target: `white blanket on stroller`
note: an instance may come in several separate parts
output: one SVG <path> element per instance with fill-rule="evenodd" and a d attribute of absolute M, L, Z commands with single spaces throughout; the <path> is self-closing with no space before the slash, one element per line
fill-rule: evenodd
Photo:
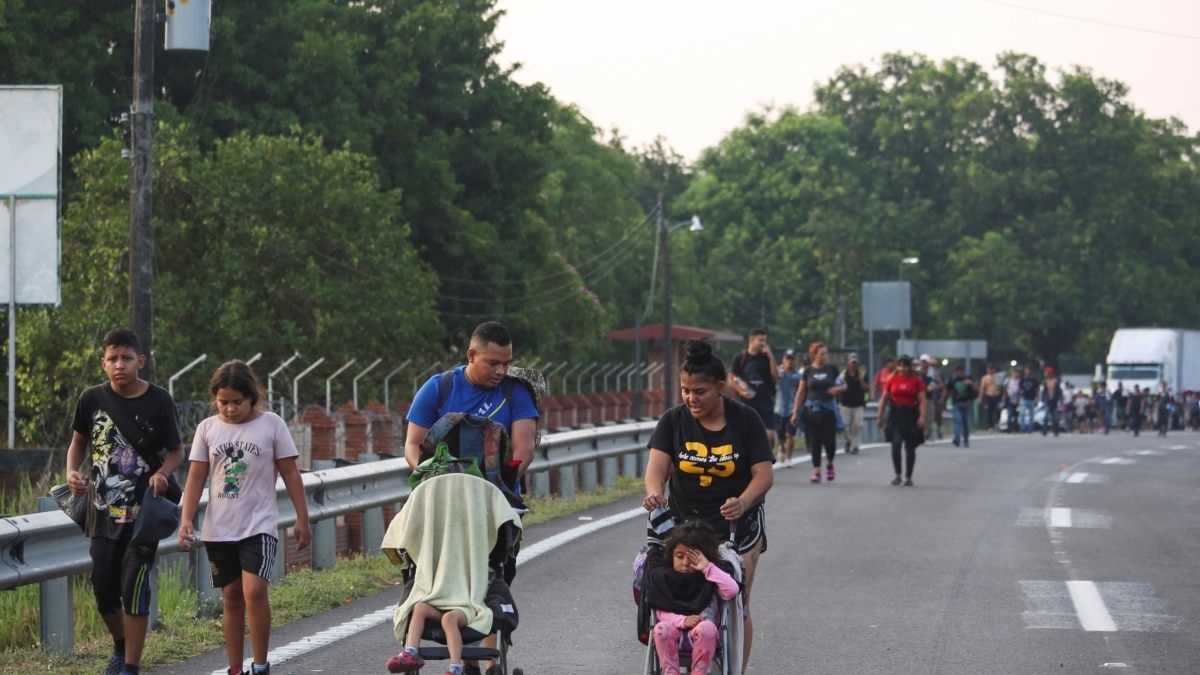
<path fill-rule="evenodd" d="M 468 627 L 484 634 L 492 633 L 492 613 L 485 603 L 488 580 L 489 555 L 497 540 L 499 527 L 510 520 L 520 527 L 520 520 L 499 489 L 484 479 L 461 473 L 454 473 L 427 479 L 414 490 L 390 525 L 382 543 L 383 550 L 393 549 L 410 559 L 415 566 L 415 576 L 411 593 L 394 611 L 394 630 L 397 638 L 403 645 L 409 616 L 414 603 L 423 601 L 443 611 L 458 609 L 466 614 Z"/>

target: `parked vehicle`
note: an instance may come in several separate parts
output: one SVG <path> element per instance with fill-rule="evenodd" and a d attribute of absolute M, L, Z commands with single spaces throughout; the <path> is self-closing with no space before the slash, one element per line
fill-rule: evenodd
<path fill-rule="evenodd" d="M 1106 361 L 1107 387 L 1113 391 L 1120 382 L 1126 391 L 1131 391 L 1135 385 L 1157 393 L 1163 380 L 1171 392 L 1190 390 L 1200 390 L 1200 331 L 1183 329 L 1159 328 L 1121 328 L 1114 333 Z"/>

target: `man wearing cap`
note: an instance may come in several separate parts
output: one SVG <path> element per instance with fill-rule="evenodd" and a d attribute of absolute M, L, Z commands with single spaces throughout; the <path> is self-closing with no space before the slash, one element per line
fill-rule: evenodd
<path fill-rule="evenodd" d="M 791 422 L 794 410 L 794 401 L 798 387 L 802 377 L 796 366 L 796 358 L 794 349 L 788 349 L 785 353 L 779 372 L 779 385 L 775 403 L 776 430 L 779 447 L 776 461 L 791 469 L 797 427 Z"/>
<path fill-rule="evenodd" d="M 840 394 L 839 399 L 843 421 L 845 425 L 846 449 L 846 454 L 858 454 L 861 443 L 861 435 L 864 409 L 867 401 L 867 386 L 865 375 L 860 369 L 859 359 L 857 353 L 851 353 L 848 358 L 847 366 L 843 374 L 843 378 L 847 389 Z"/>

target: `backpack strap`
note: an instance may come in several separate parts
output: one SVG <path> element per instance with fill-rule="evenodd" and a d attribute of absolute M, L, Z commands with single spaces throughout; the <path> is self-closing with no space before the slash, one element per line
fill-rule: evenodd
<path fill-rule="evenodd" d="M 441 417 L 442 410 L 449 398 L 452 389 L 455 370 L 451 369 L 440 373 L 438 387 L 438 404 L 436 413 L 437 417 Z"/>
<path fill-rule="evenodd" d="M 110 385 L 106 384 L 99 388 L 101 406 L 124 437 L 129 441 L 133 448 L 150 467 L 152 472 L 157 472 L 162 466 L 162 461 L 158 455 L 158 448 L 163 447 L 156 437 L 151 437 L 150 432 L 137 423 L 122 403 L 118 401 L 116 393 L 112 390 Z"/>

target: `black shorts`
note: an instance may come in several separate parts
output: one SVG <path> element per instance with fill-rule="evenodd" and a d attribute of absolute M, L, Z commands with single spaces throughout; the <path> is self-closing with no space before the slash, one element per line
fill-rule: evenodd
<path fill-rule="evenodd" d="M 760 403 L 757 397 L 745 401 L 746 405 L 757 412 L 763 422 L 766 429 L 773 432 L 775 428 L 775 424 L 774 401 L 765 399 L 765 397 Z"/>
<path fill-rule="evenodd" d="M 150 574 L 155 564 L 158 542 L 133 544 L 129 542 L 97 537 L 91 539 L 90 553 L 93 565 L 91 580 L 98 609 L 101 615 L 117 614 L 123 607 L 126 614 L 140 616 L 148 616 L 151 608 Z"/>
<path fill-rule="evenodd" d="M 278 538 L 267 534 L 258 534 L 239 541 L 204 542 L 210 562 L 210 573 L 213 587 L 220 588 L 241 578 L 243 572 L 248 572 L 265 579 L 269 579 L 274 563 L 278 546 Z"/>
<path fill-rule="evenodd" d="M 796 436 L 797 432 L 797 426 L 791 423 L 791 414 L 787 415 L 776 415 L 776 433 L 778 437 L 792 436 Z"/>

